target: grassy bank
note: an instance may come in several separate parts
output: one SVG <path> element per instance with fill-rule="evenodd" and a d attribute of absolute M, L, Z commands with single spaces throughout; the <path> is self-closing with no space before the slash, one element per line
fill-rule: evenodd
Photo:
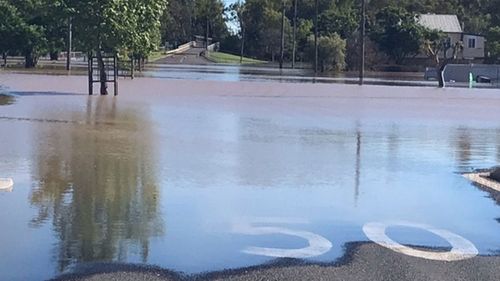
<path fill-rule="evenodd" d="M 240 60 L 240 56 L 230 54 L 221 52 L 209 52 L 207 57 L 217 63 L 234 64 L 240 64 L 240 62 L 243 64 L 257 64 L 268 63 L 265 61 L 263 61 L 245 57 L 244 56 L 242 61 Z"/>
<path fill-rule="evenodd" d="M 148 57 L 148 61 L 151 62 L 161 59 L 166 58 L 168 56 L 166 52 L 162 50 L 158 51 L 153 51 Z"/>

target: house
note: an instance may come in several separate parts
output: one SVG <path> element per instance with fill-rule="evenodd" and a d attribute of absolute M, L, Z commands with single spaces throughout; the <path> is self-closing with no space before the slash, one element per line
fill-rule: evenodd
<path fill-rule="evenodd" d="M 484 37 L 477 34 L 467 33 L 464 32 L 457 15 L 421 14 L 418 19 L 419 24 L 427 28 L 440 31 L 444 33 L 448 36 L 449 43 L 453 46 L 456 42 L 463 41 L 463 48 L 457 55 L 457 59 L 462 60 L 482 60 L 485 56 L 485 43 L 486 41 Z M 445 54 L 441 54 L 440 57 L 443 58 Z M 451 54 L 448 54 L 449 57 Z"/>

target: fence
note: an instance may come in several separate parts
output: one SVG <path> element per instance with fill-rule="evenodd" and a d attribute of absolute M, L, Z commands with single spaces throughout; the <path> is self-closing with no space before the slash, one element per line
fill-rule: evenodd
<path fill-rule="evenodd" d="M 469 83 L 472 74 L 473 81 L 481 85 L 493 87 L 500 88 L 500 65 L 469 64 L 450 64 L 445 67 L 444 73 L 444 77 L 445 81 L 449 84 L 458 83 Z"/>
<path fill-rule="evenodd" d="M 105 75 L 101 77 L 101 67 L 96 56 L 89 56 L 88 63 L 88 75 L 89 91 L 89 95 L 93 95 L 93 87 L 94 83 L 108 82 L 113 83 L 114 89 L 114 96 L 118 95 L 118 82 L 117 80 L 118 76 L 118 72 L 117 57 L 113 55 L 102 55 L 102 58 L 104 66 L 104 71 Z"/>

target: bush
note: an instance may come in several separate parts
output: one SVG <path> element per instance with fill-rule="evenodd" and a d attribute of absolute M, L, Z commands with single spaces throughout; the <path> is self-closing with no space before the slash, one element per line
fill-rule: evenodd
<path fill-rule="evenodd" d="M 336 33 L 328 36 L 320 36 L 318 39 L 318 65 L 321 72 L 328 71 L 340 71 L 344 69 L 346 65 L 345 61 L 346 53 L 346 40 L 343 39 Z M 308 40 L 308 57 L 310 61 L 314 64 L 315 60 L 314 36 L 310 36 Z"/>

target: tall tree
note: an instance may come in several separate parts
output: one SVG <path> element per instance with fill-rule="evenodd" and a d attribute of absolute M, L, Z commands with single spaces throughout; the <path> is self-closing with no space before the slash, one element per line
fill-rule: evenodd
<path fill-rule="evenodd" d="M 376 16 L 376 23 L 371 33 L 371 39 L 377 43 L 380 49 L 388 55 L 398 64 L 403 63 L 404 59 L 410 56 L 418 54 L 422 44 L 424 28 L 418 24 L 416 19 L 417 15 L 406 11 L 404 8 L 390 6 L 392 7 L 383 8 Z"/>
<path fill-rule="evenodd" d="M 423 48 L 429 56 L 434 62 L 438 73 L 438 77 L 439 87 L 443 88 L 445 86 L 444 73 L 445 67 L 451 62 L 456 59 L 458 53 L 462 47 L 462 43 L 463 42 L 459 41 L 452 45 L 444 33 L 437 31 L 424 29 L 424 35 Z M 444 56 L 441 60 L 440 56 Z"/>
<path fill-rule="evenodd" d="M 21 40 L 20 33 L 25 27 L 25 23 L 16 8 L 7 1 L 3 0 L 0 0 L 0 38 L 2 38 L 0 41 L 0 52 L 2 56 L 5 66 L 7 63 L 7 56 L 9 52 L 15 52 L 18 46 L 22 44 Z"/>

